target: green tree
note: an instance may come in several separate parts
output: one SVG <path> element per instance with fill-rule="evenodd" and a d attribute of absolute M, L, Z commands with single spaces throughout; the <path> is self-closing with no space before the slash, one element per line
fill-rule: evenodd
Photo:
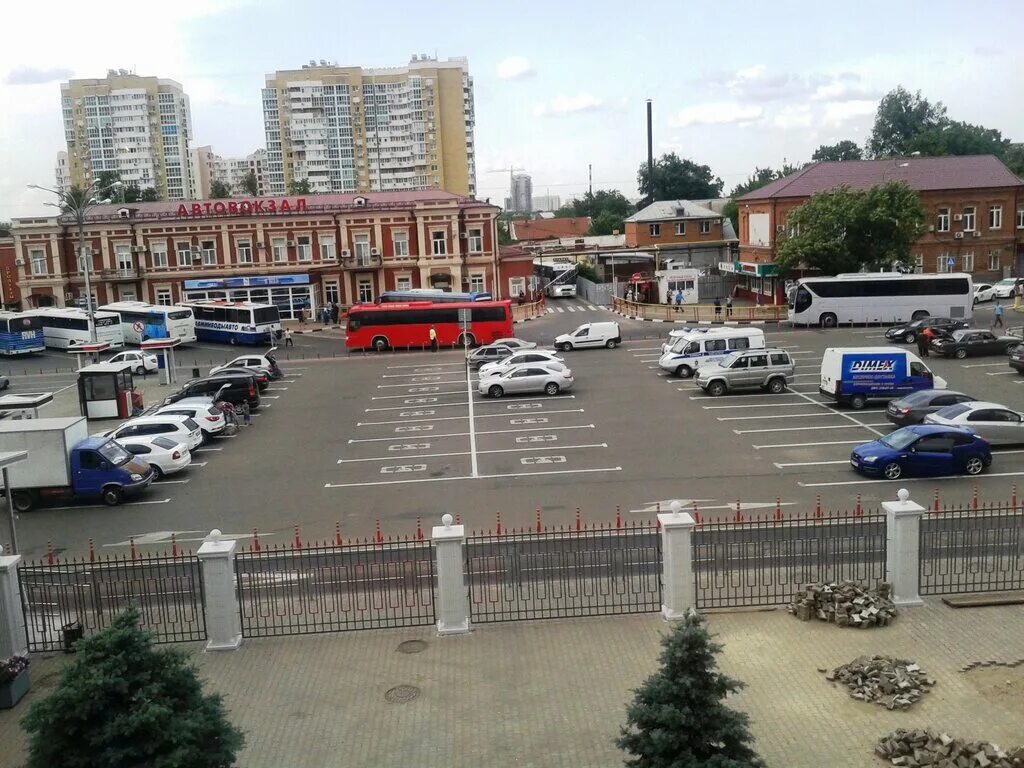
<path fill-rule="evenodd" d="M 312 193 L 308 180 L 292 180 L 288 186 L 288 193 L 291 195 L 307 195 Z"/>
<path fill-rule="evenodd" d="M 714 175 L 709 166 L 698 164 L 688 159 L 681 159 L 674 152 L 661 155 L 654 163 L 653 184 L 646 163 L 642 163 L 638 170 L 637 181 L 640 194 L 649 201 L 659 200 L 688 199 L 694 200 L 716 198 L 720 195 L 723 185 L 722 180 Z"/>
<path fill-rule="evenodd" d="M 120 201 L 126 203 L 135 203 L 140 201 L 142 196 L 142 191 L 138 185 L 134 182 L 123 186 L 116 193 L 110 196 L 116 201 Z"/>
<path fill-rule="evenodd" d="M 155 188 L 151 187 L 143 188 L 140 198 L 140 202 L 156 202 L 160 200 L 159 194 Z"/>
<path fill-rule="evenodd" d="M 497 220 L 498 237 L 499 245 L 510 245 L 513 241 L 510 235 L 509 230 L 508 222 L 501 219 Z"/>
<path fill-rule="evenodd" d="M 259 191 L 257 178 L 254 170 L 251 169 L 244 178 L 242 182 L 242 187 L 249 195 L 254 197 L 258 195 Z"/>
<path fill-rule="evenodd" d="M 910 143 L 910 149 L 927 156 L 960 155 L 994 155 L 1001 158 L 1005 157 L 1012 143 L 1003 137 L 1000 131 L 962 122 L 947 122 L 941 126 L 937 126 L 918 133 Z"/>
<path fill-rule="evenodd" d="M 230 187 L 221 180 L 215 179 L 210 183 L 210 199 L 223 199 L 230 198 L 232 194 Z"/>
<path fill-rule="evenodd" d="M 21 722 L 28 735 L 28 768 L 91 768 L 98 765 L 107 768 L 225 768 L 235 765 L 237 752 L 245 742 L 242 734 L 227 719 L 220 695 L 204 695 L 195 669 L 181 650 L 155 650 L 151 636 L 139 628 L 139 613 L 133 608 L 116 617 L 109 628 L 76 644 L 76 656 L 62 670 L 56 689 L 47 697 L 33 704 Z"/>
<path fill-rule="evenodd" d="M 111 196 L 115 196 L 116 190 L 112 188 L 115 183 L 120 181 L 120 174 L 115 171 L 101 171 L 96 178 L 96 187 L 100 192 Z"/>
<path fill-rule="evenodd" d="M 752 747 L 753 737 L 749 731 L 749 717 L 725 705 L 726 697 L 741 690 L 743 683 L 726 676 L 718 670 L 716 657 L 723 647 L 713 642 L 701 615 L 691 612 L 663 637 L 659 670 L 634 692 L 636 696 L 627 709 L 627 722 L 617 741 L 619 748 L 633 756 L 625 764 L 638 768 L 750 768 L 763 765 Z"/>
<path fill-rule="evenodd" d="M 599 190 L 593 193 L 587 192 L 581 197 L 575 198 L 556 212 L 557 217 L 591 217 L 590 235 L 603 235 L 612 234 L 614 230 L 624 231 L 624 219 L 635 212 L 635 206 L 618 190 Z"/>
<path fill-rule="evenodd" d="M 944 126 L 947 122 L 946 108 L 940 101 L 933 104 L 921 95 L 920 91 L 912 94 L 900 85 L 881 99 L 877 110 L 874 124 L 867 148 L 871 156 L 879 158 L 897 155 L 906 155 L 914 151 L 913 142 L 919 134 Z"/>
<path fill-rule="evenodd" d="M 789 214 L 787 223 L 788 233 L 782 236 L 775 261 L 783 268 L 794 268 L 802 265 L 819 269 L 826 274 L 897 267 L 904 268 L 909 264 L 910 249 L 923 232 L 925 216 L 918 194 L 903 183 L 891 182 L 862 191 L 854 191 L 844 187 L 816 195 Z"/>
<path fill-rule="evenodd" d="M 1024 177 L 1024 143 L 1012 143 L 1007 149 L 1003 161 L 1012 172 L 1018 176 Z"/>
<path fill-rule="evenodd" d="M 812 161 L 842 161 L 859 160 L 863 159 L 863 149 L 852 140 L 844 140 L 832 145 L 820 145 L 818 149 L 812 154 Z"/>
<path fill-rule="evenodd" d="M 589 234 L 594 236 L 620 234 L 624 232 L 624 217 L 609 210 L 604 210 L 596 218 L 592 218 Z"/>

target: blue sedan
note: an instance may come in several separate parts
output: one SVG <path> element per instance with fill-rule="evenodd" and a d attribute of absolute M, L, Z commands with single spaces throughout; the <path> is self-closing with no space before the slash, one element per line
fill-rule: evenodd
<path fill-rule="evenodd" d="M 852 468 L 866 475 L 895 480 L 907 475 L 920 476 L 943 476 L 961 473 L 978 475 L 991 465 L 992 455 L 988 442 L 968 430 L 937 425 L 916 425 L 899 429 L 877 440 L 856 447 L 851 454 L 850 460 Z"/>

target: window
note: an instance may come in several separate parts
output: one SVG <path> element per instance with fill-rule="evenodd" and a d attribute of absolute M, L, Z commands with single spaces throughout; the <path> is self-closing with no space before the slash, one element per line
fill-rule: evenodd
<path fill-rule="evenodd" d="M 340 303 L 340 293 L 338 283 L 325 283 L 324 288 L 324 295 L 325 303 Z"/>
<path fill-rule="evenodd" d="M 243 240 L 238 240 L 236 244 L 237 252 L 237 262 L 240 264 L 252 264 L 252 252 L 251 241 L 247 239 Z"/>
<path fill-rule="evenodd" d="M 166 268 L 168 265 L 168 256 L 166 243 L 160 242 L 162 243 L 153 243 L 150 247 L 152 258 L 152 264 L 154 268 Z"/>
<path fill-rule="evenodd" d="M 922 254 L 917 254 L 913 256 L 914 262 L 914 269 L 915 273 L 922 273 L 924 264 L 924 258 Z"/>
<path fill-rule="evenodd" d="M 675 222 L 675 236 L 685 236 L 685 222 Z"/>
<path fill-rule="evenodd" d="M 989 228 L 996 230 L 1001 229 L 1002 223 L 1002 206 L 989 206 Z"/>
<path fill-rule="evenodd" d="M 950 229 L 950 210 L 948 207 L 938 208 L 937 215 L 937 219 L 936 230 L 939 232 L 948 232 Z"/>
<path fill-rule="evenodd" d="M 714 351 L 726 351 L 727 345 L 727 339 L 710 339 L 706 341 L 705 350 L 709 352 Z"/>
<path fill-rule="evenodd" d="M 963 231 L 972 232 L 975 230 L 975 215 L 976 209 L 972 206 L 970 207 L 964 207 L 963 212 Z"/>
<path fill-rule="evenodd" d="M 169 306 L 172 304 L 171 288 L 156 288 L 156 302 L 158 305 Z"/>
<path fill-rule="evenodd" d="M 649 231 L 650 237 L 660 237 L 660 223 L 653 223 L 649 225 Z"/>
<path fill-rule="evenodd" d="M 753 355 L 748 358 L 750 362 L 750 367 L 768 367 L 768 356 L 765 354 L 761 354 L 759 355 Z"/>
<path fill-rule="evenodd" d="M 335 238 L 331 236 L 322 235 L 319 237 L 320 253 L 321 260 L 326 261 L 332 261 L 336 259 Z"/>
<path fill-rule="evenodd" d="M 187 241 L 175 242 L 176 256 L 176 262 L 178 267 L 186 267 L 191 266 L 191 243 Z"/>
<path fill-rule="evenodd" d="M 478 228 L 468 229 L 468 244 L 470 253 L 481 253 L 483 250 L 483 245 L 482 230 Z"/>
<path fill-rule="evenodd" d="M 509 278 L 509 295 L 512 297 L 517 297 L 521 295 L 525 295 L 525 287 L 526 281 L 524 277 Z"/>
<path fill-rule="evenodd" d="M 411 281 L 411 277 L 407 276 L 400 276 L 396 278 L 396 290 L 401 291 L 406 291 L 411 290 L 412 286 Z"/>
<path fill-rule="evenodd" d="M 45 250 L 41 249 L 31 249 L 30 253 L 31 271 L 32 275 L 47 275 L 46 255 Z"/>
<path fill-rule="evenodd" d="M 997 271 L 1001 269 L 1000 260 L 1000 252 L 995 250 L 990 252 L 989 257 L 988 269 L 991 271 Z"/>
<path fill-rule="evenodd" d="M 392 238 L 395 258 L 407 258 L 409 255 L 409 239 L 407 231 L 392 231 Z"/>
<path fill-rule="evenodd" d="M 1024 208 L 1022 208 L 1017 210 L 1016 221 L 1016 227 L 1019 229 L 1024 229 Z"/>
<path fill-rule="evenodd" d="M 974 252 L 964 253 L 962 258 L 963 260 L 963 271 L 968 272 L 974 272 Z"/>
<path fill-rule="evenodd" d="M 951 272 L 950 258 L 948 253 L 942 253 L 937 257 L 936 268 L 936 273 L 947 273 Z"/>
<path fill-rule="evenodd" d="M 474 273 L 469 275 L 469 288 L 470 292 L 479 292 L 481 293 L 485 291 L 485 285 L 484 274 L 480 273 Z"/>
<path fill-rule="evenodd" d="M 700 234 L 709 234 L 711 231 L 711 220 L 700 220 Z"/>
<path fill-rule="evenodd" d="M 783 353 L 772 353 L 770 357 L 772 366 L 785 366 L 790 364 L 790 360 L 787 354 Z"/>
<path fill-rule="evenodd" d="M 372 281 L 368 278 L 360 278 L 358 281 L 358 301 L 362 303 L 372 303 L 374 299 Z"/>
<path fill-rule="evenodd" d="M 214 266 L 217 264 L 216 251 L 216 243 L 212 240 L 208 240 L 201 243 L 202 253 L 202 261 L 204 266 Z"/>
<path fill-rule="evenodd" d="M 312 258 L 312 253 L 311 236 L 299 236 L 297 239 L 297 249 L 299 261 L 310 261 Z"/>
<path fill-rule="evenodd" d="M 749 340 L 746 338 L 737 338 L 730 341 L 729 345 L 729 349 L 732 350 L 748 349 L 750 345 L 749 344 Z"/>
<path fill-rule="evenodd" d="M 358 264 L 367 265 L 369 261 L 370 251 L 370 243 L 369 234 L 356 234 L 354 237 L 354 254 Z"/>
<path fill-rule="evenodd" d="M 278 263 L 282 263 L 287 261 L 287 252 L 286 239 L 282 237 L 276 237 L 271 239 L 272 257 L 273 262 Z"/>
<path fill-rule="evenodd" d="M 432 250 L 432 254 L 436 256 L 447 254 L 446 239 L 446 233 L 440 230 L 431 232 Z"/>

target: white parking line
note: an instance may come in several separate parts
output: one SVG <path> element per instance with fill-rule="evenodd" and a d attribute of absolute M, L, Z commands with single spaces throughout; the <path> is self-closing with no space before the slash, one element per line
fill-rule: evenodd
<path fill-rule="evenodd" d="M 806 407 L 811 405 L 815 405 L 821 407 L 826 407 L 824 403 L 806 402 L 791 402 L 787 403 L 775 403 L 755 404 L 731 405 L 703 406 L 703 410 L 732 409 L 745 409 L 771 407 L 775 408 L 784 407 Z M 704 399 L 702 398 L 690 398 L 693 399 Z"/>
<path fill-rule="evenodd" d="M 326 483 L 324 488 L 337 488 L 375 486 L 397 484 L 435 482 L 462 480 L 507 478 L 552 475 L 609 472 L 622 470 L 621 465 L 616 467 L 558 470 L 538 472 L 520 472 L 484 475 L 478 475 L 476 478 L 469 476 L 423 478 L 417 479 L 338 484 Z"/>
<path fill-rule="evenodd" d="M 424 371 L 411 373 L 391 374 L 382 374 L 381 378 L 385 379 L 402 378 L 414 378 L 425 381 L 439 381 L 441 376 L 454 376 L 458 377 L 454 381 L 461 381 L 462 377 L 462 371 L 456 370 L 451 371 Z"/>
<path fill-rule="evenodd" d="M 596 428 L 594 424 L 583 425 L 556 427 L 548 426 L 533 428 L 505 430 L 485 431 L 477 432 L 478 435 L 503 434 L 542 431 L 556 431 L 574 429 Z M 396 438 L 394 435 L 390 437 L 354 439 L 348 439 L 348 443 L 380 442 L 385 441 L 394 442 Z M 438 434 L 424 435 L 432 439 L 468 436 L 468 432 L 460 433 Z"/>
<path fill-rule="evenodd" d="M 385 384 L 377 385 L 377 388 L 405 388 L 409 391 L 414 392 L 429 392 L 434 393 L 439 392 L 443 394 L 448 393 L 463 392 L 461 388 L 454 390 L 448 390 L 442 391 L 438 389 L 439 385 L 446 384 L 458 384 L 461 380 L 452 380 L 454 381 L 439 382 L 410 383 L 398 384 Z"/>
<path fill-rule="evenodd" d="M 779 444 L 755 445 L 751 446 L 756 450 L 781 448 L 808 447 L 828 445 L 858 445 L 867 442 L 862 439 L 860 440 L 832 441 Z"/>
<path fill-rule="evenodd" d="M 364 409 L 364 412 L 378 412 L 400 410 L 407 410 L 415 406 L 422 405 L 431 408 L 465 406 L 469 404 L 466 400 L 452 403 L 438 403 L 434 402 L 426 403 L 407 403 L 400 406 L 395 406 L 380 408 L 370 408 Z M 575 395 L 557 395 L 555 396 L 547 396 L 542 399 L 529 399 L 517 400 L 517 402 L 545 402 L 553 400 L 566 399 L 574 399 Z M 481 399 L 475 401 L 476 405 L 490 405 L 503 404 L 501 400 Z M 422 400 L 426 398 L 410 398 L 404 395 L 399 397 L 404 397 L 409 399 Z"/>
<path fill-rule="evenodd" d="M 201 448 L 197 448 L 192 451 L 192 453 L 206 452 L 213 451 L 221 451 L 224 449 L 221 447 L 203 447 Z"/>
<path fill-rule="evenodd" d="M 290 388 L 288 387 L 268 387 L 267 391 L 286 391 Z"/>
<path fill-rule="evenodd" d="M 991 363 L 965 364 L 961 365 L 962 368 L 968 369 L 984 367 L 993 367 L 1004 366 L 1008 364 L 1004 361 L 1005 362 Z"/>
<path fill-rule="evenodd" d="M 403 394 L 387 396 L 371 396 L 370 400 L 384 400 L 415 397 L 415 394 Z M 462 395 L 463 391 L 461 389 L 447 392 L 432 392 L 428 394 L 433 397 L 452 395 Z"/>
<path fill-rule="evenodd" d="M 170 480 L 164 480 L 154 481 L 153 485 L 180 484 L 186 484 L 190 483 L 190 479 L 174 479 Z"/>
<path fill-rule="evenodd" d="M 799 462 L 794 462 L 784 463 L 774 462 L 774 466 L 778 468 L 814 466 L 849 464 L 849 459 L 843 459 L 841 460 L 821 461 Z"/>
<path fill-rule="evenodd" d="M 386 366 L 387 369 L 405 369 L 410 368 L 427 369 L 456 366 L 461 367 L 465 365 L 464 361 L 459 362 L 443 363 L 425 363 L 413 365 L 400 365 Z"/>
<path fill-rule="evenodd" d="M 110 509 L 105 505 L 85 505 L 81 506 L 68 506 L 46 507 L 47 510 L 70 510 L 93 509 Z M 170 502 L 171 498 L 166 498 L 159 500 L 151 500 L 121 503 L 118 507 L 125 507 L 141 505 L 165 504 Z"/>
<path fill-rule="evenodd" d="M 415 424 L 451 420 L 459 420 L 468 418 L 472 419 L 472 414 L 456 416 L 431 418 L 410 418 L 394 421 L 370 422 L 357 422 L 356 426 L 360 427 L 386 425 L 401 424 Z M 584 409 L 579 409 L 542 411 L 538 412 L 545 415 L 550 414 L 583 413 Z M 477 418 L 507 418 L 511 414 L 505 413 L 479 415 Z"/>
<path fill-rule="evenodd" d="M 965 475 L 956 475 L 954 476 L 946 476 L 914 478 L 906 478 L 902 477 L 895 481 L 886 479 L 870 479 L 814 483 L 797 482 L 801 487 L 823 487 L 874 484 L 896 484 L 908 482 L 960 480 L 971 478 Z M 983 479 L 989 477 L 1007 477 L 1024 476 L 1024 471 L 1018 472 L 986 473 L 973 479 Z"/>
<path fill-rule="evenodd" d="M 601 448 L 608 448 L 607 442 L 600 444 L 594 444 L 546 446 L 533 446 L 526 448 L 484 450 L 476 452 L 480 454 L 492 454 L 562 450 L 567 450 Z M 412 455 L 402 454 L 402 459 L 422 459 L 427 458 L 460 456 L 469 455 L 468 451 L 456 452 Z M 395 455 L 380 457 L 336 460 L 338 464 L 391 460 L 395 460 Z"/>
<path fill-rule="evenodd" d="M 262 394 L 261 399 L 271 399 L 275 400 L 280 398 L 280 396 L 278 395 L 263 395 Z"/>
<path fill-rule="evenodd" d="M 793 374 L 791 378 L 820 378 L 820 372 L 818 373 L 809 373 Z"/>
<path fill-rule="evenodd" d="M 465 367 L 466 375 L 466 386 L 468 405 L 469 431 L 471 458 L 471 474 L 473 478 L 477 477 L 479 473 L 477 452 L 474 407 L 474 399 L 473 386 L 471 382 L 471 374 L 472 370 L 467 362 Z"/>
<path fill-rule="evenodd" d="M 819 417 L 831 417 L 837 415 L 830 412 L 820 412 L 808 413 L 800 413 L 776 415 L 758 415 L 727 417 L 716 417 L 718 421 L 745 421 L 773 419 L 810 418 Z"/>
<path fill-rule="evenodd" d="M 188 466 L 189 468 L 196 467 L 204 467 L 209 463 L 204 461 L 202 462 L 191 462 Z"/>
<path fill-rule="evenodd" d="M 747 430 L 731 430 L 736 434 L 769 433 L 791 431 L 813 431 L 837 429 L 852 428 L 862 428 L 871 430 L 872 427 L 883 426 L 890 426 L 886 423 L 878 424 L 865 424 L 856 423 L 852 424 L 826 425 L 787 427 L 770 428 Z"/>
<path fill-rule="evenodd" d="M 775 400 L 776 398 L 793 397 L 800 397 L 799 393 L 792 392 L 788 393 L 770 394 L 732 395 L 727 396 L 729 401 L 744 399 L 750 399 Z M 707 400 L 706 396 L 702 397 L 690 397 L 690 400 Z"/>
<path fill-rule="evenodd" d="M 991 376 L 1016 375 L 1019 375 L 1017 371 L 1013 370 L 1008 371 L 990 372 L 986 372 L 986 375 Z"/>

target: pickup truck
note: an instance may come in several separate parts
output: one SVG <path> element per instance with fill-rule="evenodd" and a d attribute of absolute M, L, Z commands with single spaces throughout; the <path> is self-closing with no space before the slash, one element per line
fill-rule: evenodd
<path fill-rule="evenodd" d="M 114 506 L 146 489 L 154 479 L 155 473 L 148 463 L 138 459 L 113 440 L 102 437 L 88 437 L 86 418 L 76 417 L 20 420 L 0 423 L 0 451 L 28 450 L 28 458 L 10 467 L 8 471 L 12 492 L 12 507 L 19 512 L 25 512 L 45 501 L 68 501 L 101 499 L 106 505 Z"/>

